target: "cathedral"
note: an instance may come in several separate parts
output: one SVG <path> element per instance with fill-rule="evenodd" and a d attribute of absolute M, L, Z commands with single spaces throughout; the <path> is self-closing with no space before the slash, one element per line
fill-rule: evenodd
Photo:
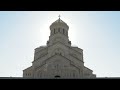
<path fill-rule="evenodd" d="M 96 78 L 96 76 L 91 69 L 88 68 L 84 66 L 83 53 L 83 49 L 76 47 L 71 45 L 71 40 L 70 42 L 68 34 L 69 28 L 69 27 L 64 21 L 60 19 L 60 16 L 59 19 L 54 22 L 50 25 L 50 34 L 49 39 L 46 44 L 46 46 L 42 46 L 35 48 L 34 55 L 34 59 L 31 66 L 23 70 L 23 78 L 44 79 L 57 79 L 55 78 L 64 79 L 74 79 L 91 78 Z"/>

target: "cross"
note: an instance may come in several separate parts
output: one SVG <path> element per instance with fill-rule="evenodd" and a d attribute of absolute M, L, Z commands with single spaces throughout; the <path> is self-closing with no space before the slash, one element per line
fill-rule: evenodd
<path fill-rule="evenodd" d="M 60 14 L 58 17 L 60 18 Z"/>

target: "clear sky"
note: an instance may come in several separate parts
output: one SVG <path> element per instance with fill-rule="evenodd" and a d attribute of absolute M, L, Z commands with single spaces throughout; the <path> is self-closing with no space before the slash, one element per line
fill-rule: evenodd
<path fill-rule="evenodd" d="M 70 39 L 73 46 L 78 46 L 78 47 L 83 49 L 85 66 L 86 66 L 94 71 L 92 72 L 98 76 L 96 77 L 120 77 L 120 12 L 118 11 L 1 11 L 0 14 L 0 77 L 22 77 L 23 71 L 26 68 L 32 65 L 32 62 L 34 58 L 34 49 L 42 45 L 46 45 L 46 43 L 49 38 L 50 32 L 49 27 L 51 23 L 58 19 L 58 15 L 60 14 L 61 15 L 61 19 L 66 22 L 69 26 L 69 39 Z"/>

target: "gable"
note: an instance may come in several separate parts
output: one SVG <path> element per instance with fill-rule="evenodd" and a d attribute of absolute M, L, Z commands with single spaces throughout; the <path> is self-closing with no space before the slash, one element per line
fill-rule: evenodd
<path fill-rule="evenodd" d="M 59 64 L 61 67 L 69 67 L 67 68 L 71 69 L 71 67 L 73 67 L 79 70 L 80 69 L 82 69 L 82 65 L 81 67 L 77 65 L 72 61 L 68 59 L 67 58 L 62 56 L 58 54 L 57 54 L 53 56 L 44 61 L 40 66 L 35 69 L 44 69 L 42 68 L 49 66 L 47 65 L 51 66 Z"/>

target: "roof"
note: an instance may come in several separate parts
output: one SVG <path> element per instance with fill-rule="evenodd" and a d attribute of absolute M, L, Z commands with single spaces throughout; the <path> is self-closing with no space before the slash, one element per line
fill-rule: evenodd
<path fill-rule="evenodd" d="M 59 18 L 60 19 L 58 19 L 51 24 L 51 27 L 53 24 L 53 26 L 57 24 L 61 24 L 67 26 L 68 28 L 68 26 L 64 21 Z"/>
<path fill-rule="evenodd" d="M 65 23 L 66 24 L 64 21 L 59 18 L 59 19 L 52 23 Z"/>

